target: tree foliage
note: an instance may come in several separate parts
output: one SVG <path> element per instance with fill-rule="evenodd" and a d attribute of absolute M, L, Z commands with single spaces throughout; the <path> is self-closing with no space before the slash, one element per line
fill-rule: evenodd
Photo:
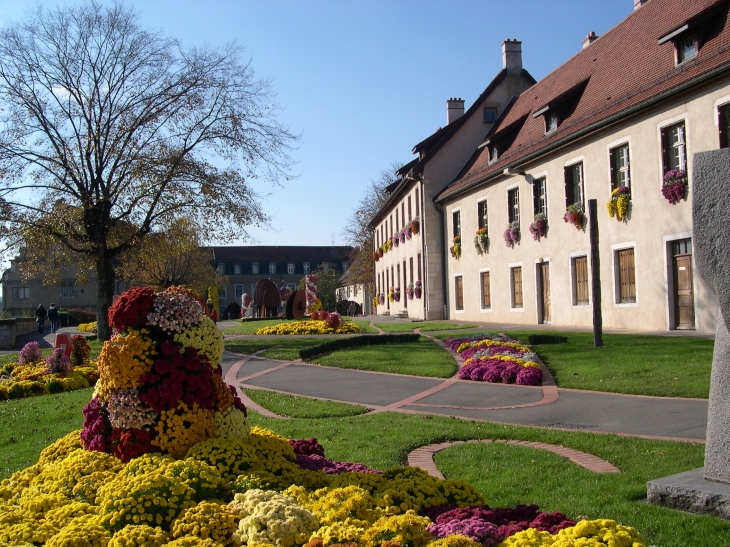
<path fill-rule="evenodd" d="M 349 221 L 343 231 L 346 242 L 353 247 L 350 257 L 350 266 L 348 270 L 353 283 L 371 287 L 375 280 L 375 275 L 373 258 L 374 248 L 373 234 L 368 227 L 371 220 L 385 203 L 389 197 L 384 189 L 397 180 L 396 171 L 400 168 L 399 164 L 393 163 L 389 169 L 382 170 L 377 179 L 372 179 L 357 207 L 353 211 Z"/>
<path fill-rule="evenodd" d="M 209 286 L 220 287 L 226 285 L 228 280 L 211 265 L 211 251 L 201 246 L 201 239 L 194 225 L 185 217 L 174 221 L 162 231 L 148 234 L 138 245 L 121 255 L 117 272 L 120 277 L 131 284 L 138 285 L 148 285 L 160 291 L 172 286 L 182 286 L 191 289 L 201 296 L 205 296 Z"/>
<path fill-rule="evenodd" d="M 20 246 L 27 245 L 27 254 L 49 255 L 58 262 L 75 258 L 98 273 L 97 313 L 100 339 L 110 335 L 105 316 L 114 294 L 114 259 L 139 243 L 146 235 L 175 218 L 186 217 L 210 240 L 245 236 L 247 227 L 267 222 L 251 180 L 258 177 L 273 184 L 286 177 L 292 165 L 289 153 L 297 138 L 277 120 L 278 110 L 269 81 L 257 79 L 250 65 L 241 62 L 242 51 L 235 45 L 185 49 L 174 39 L 140 28 L 137 15 L 121 3 L 108 6 L 92 3 L 47 10 L 39 6 L 22 21 L 0 29 L 0 236 L 7 252 L 16 252 Z"/>

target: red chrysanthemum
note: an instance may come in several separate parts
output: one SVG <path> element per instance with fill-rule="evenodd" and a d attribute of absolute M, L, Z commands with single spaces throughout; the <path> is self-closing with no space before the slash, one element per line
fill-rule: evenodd
<path fill-rule="evenodd" d="M 137 329 L 144 327 L 147 323 L 147 315 L 153 310 L 154 296 L 154 292 L 152 288 L 148 287 L 136 287 L 126 291 L 121 295 L 117 299 L 108 311 L 108 315 L 109 325 L 121 332 L 130 327 Z"/>
<path fill-rule="evenodd" d="M 144 454 L 152 452 L 159 452 L 159 447 L 153 446 L 152 441 L 154 437 L 153 433 L 144 429 L 137 429 L 133 428 L 127 429 L 113 428 L 111 434 L 112 454 L 124 462 L 127 462 Z"/>

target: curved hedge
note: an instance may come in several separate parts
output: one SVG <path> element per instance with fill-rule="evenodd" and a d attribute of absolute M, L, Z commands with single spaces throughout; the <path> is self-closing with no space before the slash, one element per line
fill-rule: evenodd
<path fill-rule="evenodd" d="M 379 345 L 393 343 L 405 343 L 417 341 L 421 335 L 414 333 L 403 333 L 401 334 L 371 335 L 357 336 L 326 341 L 316 345 L 304 348 L 299 351 L 300 358 L 306 359 L 344 349 L 373 345 Z"/>

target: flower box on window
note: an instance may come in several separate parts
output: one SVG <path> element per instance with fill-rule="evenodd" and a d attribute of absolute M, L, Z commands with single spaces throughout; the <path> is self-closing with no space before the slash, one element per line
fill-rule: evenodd
<path fill-rule="evenodd" d="M 607 202 L 606 206 L 608 213 L 611 218 L 615 217 L 620 221 L 627 220 L 629 211 L 630 199 L 630 189 L 624 185 L 613 190 L 611 194 L 611 199 Z"/>
<path fill-rule="evenodd" d="M 664 177 L 664 183 L 662 187 L 662 193 L 665 198 L 671 204 L 675 204 L 686 197 L 687 181 L 687 176 L 684 170 L 671 170 L 666 173 Z"/>
<path fill-rule="evenodd" d="M 532 234 L 533 240 L 539 241 L 541 238 L 546 236 L 547 231 L 548 227 L 546 215 L 543 213 L 536 214 L 532 223 L 530 224 L 529 229 L 530 233 Z"/>
<path fill-rule="evenodd" d="M 479 255 L 483 255 L 488 253 L 489 240 L 487 228 L 483 227 L 478 229 L 474 238 L 474 245 L 476 250 Z"/>

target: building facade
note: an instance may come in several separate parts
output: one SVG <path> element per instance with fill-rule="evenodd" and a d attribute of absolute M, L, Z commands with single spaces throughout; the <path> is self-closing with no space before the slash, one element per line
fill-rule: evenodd
<path fill-rule="evenodd" d="M 425 233 L 424 248 L 436 244 L 447 250 L 458 236 L 459 250 L 444 253 L 445 316 L 454 319 L 530 325 L 545 323 L 568 326 L 592 326 L 594 293 L 587 211 L 588 200 L 597 200 L 599 292 L 604 327 L 649 331 L 685 329 L 714 333 L 718 307 L 716 299 L 693 269 L 692 244 L 692 154 L 730 144 L 730 2 L 716 0 L 677 2 L 670 0 L 636 1 L 633 13 L 600 38 L 590 33 L 578 54 L 512 101 L 463 165 L 460 173 L 435 193 L 433 203 L 441 221 L 439 234 Z M 680 190 L 667 191 L 667 181 Z"/>

